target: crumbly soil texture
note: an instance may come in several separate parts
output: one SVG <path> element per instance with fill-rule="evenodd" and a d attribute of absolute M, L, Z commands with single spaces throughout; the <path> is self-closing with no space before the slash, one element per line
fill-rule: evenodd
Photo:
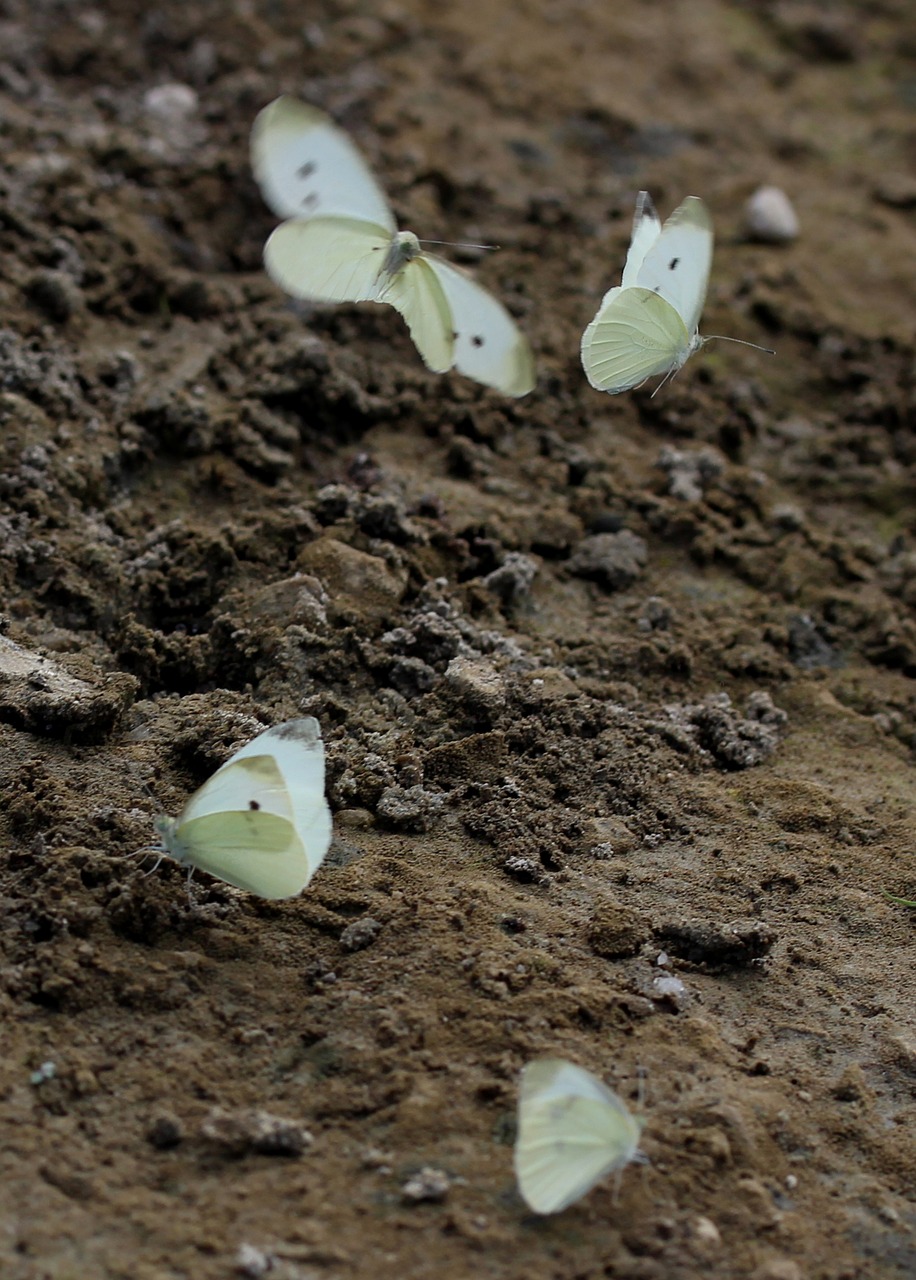
<path fill-rule="evenodd" d="M 518 0 L 447 5 L 426 0 L 164 0 L 160 3 L 0 2 L 0 797 L 0 1270 L 5 1280 L 380 1280 L 696 1280 L 903 1280 L 916 1274 L 916 1045 L 913 958 L 916 912 L 886 897 L 916 898 L 914 767 L 916 692 L 916 393 L 914 345 L 916 35 L 909 3 Z M 400 224 L 432 239 L 499 249 L 443 249 L 503 299 L 533 342 L 539 384 L 519 401 L 424 368 L 397 313 L 374 305 L 313 308 L 284 297 L 260 266 L 273 219 L 251 178 L 247 137 L 257 110 L 284 91 L 318 104 L 349 131 L 388 193 Z M 273 904 L 144 855 L 157 813 L 177 814 L 194 788 L 261 728 L 303 714 L 321 722 L 335 836 L 327 859 L 301 897 Z M 718 238 L 702 328 L 776 349 L 710 344 L 665 386 L 609 398 L 588 387 L 578 357 L 580 334 L 621 269 L 637 190 L 649 189 L 663 217 L 690 192 L 708 201 Z M 512 1165 L 519 1068 L 540 1055 L 564 1056 L 600 1075 L 645 1119 L 644 1156 L 559 1216 L 536 1217 L 517 1194 Z M 744 203 L 762 183 L 782 187 L 797 211 L 801 234 L 789 244 L 754 243 L 744 231 Z"/>

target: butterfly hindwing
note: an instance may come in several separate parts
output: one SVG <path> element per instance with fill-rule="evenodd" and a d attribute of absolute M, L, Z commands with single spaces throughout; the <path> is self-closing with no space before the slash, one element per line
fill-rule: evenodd
<path fill-rule="evenodd" d="M 581 358 L 589 382 L 594 388 L 614 394 L 633 388 L 652 376 L 664 374 L 686 358 L 690 345 L 690 339 L 679 315 L 671 305 L 655 293 L 634 287 L 610 292 L 598 313 L 584 332 L 581 343 Z"/>
<path fill-rule="evenodd" d="M 434 372 L 446 372 L 455 363 L 455 342 L 451 309 L 436 273 L 431 267 L 428 257 L 421 253 L 403 266 L 385 281 L 379 299 L 392 305 L 405 319 L 412 338 L 425 364 Z"/>
<path fill-rule="evenodd" d="M 392 239 L 383 227 L 346 218 L 317 218 L 306 221 L 300 219 L 284 222 L 273 231 L 265 246 L 264 260 L 267 273 L 286 292 L 295 297 L 326 303 L 377 301 L 383 284 L 382 273 Z"/>
<path fill-rule="evenodd" d="M 293 896 L 301 891 L 309 877 L 309 862 L 293 823 L 264 810 L 243 810 L 208 814 L 180 824 L 179 838 L 186 860 L 197 868 L 237 887 L 267 898 L 280 898 Z"/>

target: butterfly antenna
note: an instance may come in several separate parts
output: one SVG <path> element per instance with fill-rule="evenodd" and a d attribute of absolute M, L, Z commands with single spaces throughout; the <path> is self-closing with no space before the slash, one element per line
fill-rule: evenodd
<path fill-rule="evenodd" d="M 747 346 L 766 354 L 775 355 L 776 353 L 774 349 L 770 349 L 751 342 L 723 335 L 705 335 L 703 339 L 704 344 L 709 341 L 714 340 L 728 341 L 734 343 Z"/>
<path fill-rule="evenodd" d="M 495 245 L 470 243 L 466 242 L 453 242 L 425 239 L 420 240 L 420 244 L 436 245 L 459 248 L 477 250 L 498 250 L 501 246 Z"/>

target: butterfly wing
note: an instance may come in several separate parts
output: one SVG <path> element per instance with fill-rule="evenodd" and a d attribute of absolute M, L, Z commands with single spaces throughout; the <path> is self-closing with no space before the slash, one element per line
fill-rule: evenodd
<path fill-rule="evenodd" d="M 533 355 L 527 340 L 502 304 L 489 292 L 464 273 L 439 257 L 424 254 L 425 263 L 434 274 L 447 303 L 454 345 L 454 365 L 459 372 L 508 396 L 519 397 L 528 394 L 536 384 Z"/>
<path fill-rule="evenodd" d="M 638 273 L 649 250 L 656 241 L 661 231 L 661 222 L 648 192 L 640 191 L 637 197 L 632 227 L 631 239 L 620 287 L 630 287 L 637 284 Z"/>
<path fill-rule="evenodd" d="M 391 236 L 397 227 L 384 195 L 350 138 L 321 111 L 289 96 L 282 96 L 263 109 L 256 118 L 251 133 L 251 156 L 253 171 L 266 203 L 280 218 L 307 218 L 315 216 L 344 216 L 383 227 Z"/>
<path fill-rule="evenodd" d="M 656 239 L 648 248 L 636 273 L 635 284 L 657 294 L 676 310 L 691 338 L 696 333 L 705 300 L 713 250 L 713 230 L 709 213 L 702 199 L 691 196 L 684 200 L 666 221 Z"/>
<path fill-rule="evenodd" d="M 383 226 L 342 217 L 322 217 L 309 220 L 295 219 L 283 223 L 274 230 L 265 245 L 264 262 L 268 274 L 283 290 L 293 296 L 313 301 L 332 303 L 378 300 L 387 255 L 393 238 Z"/>
<path fill-rule="evenodd" d="M 586 1194 L 599 1179 L 635 1158 L 641 1127 L 617 1096 L 591 1074 L 561 1059 L 544 1059 L 528 1064 L 523 1072 L 520 1091 L 518 1136 L 515 1151 L 515 1168 L 521 1194 L 531 1209 L 544 1214 L 559 1212 Z"/>
<path fill-rule="evenodd" d="M 610 290 L 598 312 L 583 334 L 580 351 L 583 366 L 590 384 L 597 389 L 615 394 L 631 389 L 654 375 L 663 374 L 682 365 L 691 351 L 691 339 L 678 312 L 661 296 L 644 288 L 633 288 Z"/>

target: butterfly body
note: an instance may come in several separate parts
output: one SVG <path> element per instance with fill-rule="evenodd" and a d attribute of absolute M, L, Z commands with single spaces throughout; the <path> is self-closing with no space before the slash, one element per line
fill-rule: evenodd
<path fill-rule="evenodd" d="M 509 396 L 523 396 L 534 388 L 534 361 L 527 342 L 504 307 L 490 293 L 445 260 L 424 250 L 414 232 L 399 231 L 386 199 L 347 135 L 322 113 L 294 99 L 282 96 L 259 113 L 252 131 L 252 165 L 266 202 L 284 221 L 271 233 L 264 250 L 265 268 L 272 279 L 293 296 L 321 303 L 372 302 L 389 304 L 402 314 L 423 360 L 434 372 L 456 370 Z"/>

